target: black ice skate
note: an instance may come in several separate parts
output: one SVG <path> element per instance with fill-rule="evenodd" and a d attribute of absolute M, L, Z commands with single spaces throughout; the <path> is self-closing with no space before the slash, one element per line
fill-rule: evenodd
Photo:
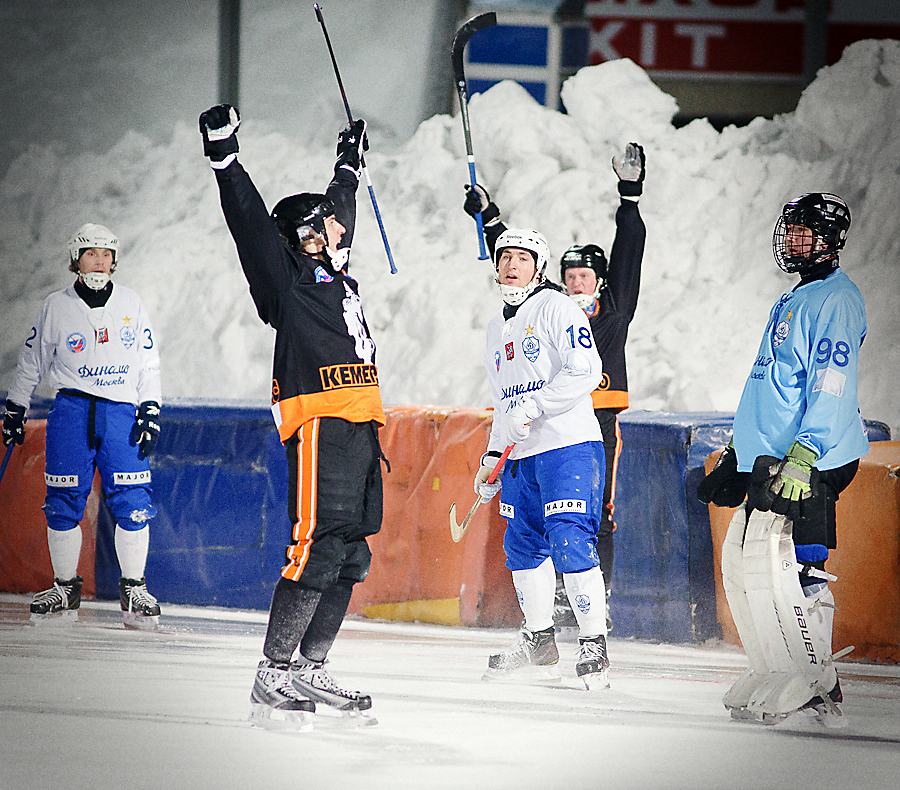
<path fill-rule="evenodd" d="M 128 628 L 147 630 L 157 629 L 159 625 L 160 608 L 155 597 L 148 592 L 144 578 L 139 580 L 120 578 L 120 600 L 124 625 Z"/>
<path fill-rule="evenodd" d="M 483 676 L 484 680 L 501 679 L 518 670 L 528 670 L 521 673 L 523 680 L 527 677 L 546 682 L 560 681 L 561 677 L 558 668 L 559 655 L 554 636 L 554 626 L 534 632 L 523 627 L 517 641 L 505 651 L 489 656 L 488 668 Z"/>
<path fill-rule="evenodd" d="M 79 576 L 66 581 L 55 579 L 53 585 L 50 589 L 34 594 L 30 609 L 30 623 L 37 624 L 58 616 L 61 620 L 77 621 L 81 598 L 83 578 Z"/>
<path fill-rule="evenodd" d="M 251 711 L 249 719 L 254 726 L 270 729 L 293 729 L 307 732 L 313 728 L 313 718 L 315 711 L 315 703 L 297 692 L 291 681 L 290 665 L 286 663 L 281 664 L 265 659 L 259 663 L 251 695 Z"/>
<path fill-rule="evenodd" d="M 600 690 L 609 688 L 608 671 L 610 664 L 607 655 L 606 637 L 602 635 L 588 638 L 579 638 L 579 654 L 576 664 L 576 673 L 583 682 L 588 690 Z"/>
<path fill-rule="evenodd" d="M 801 712 L 812 714 L 820 724 L 829 728 L 841 728 L 847 726 L 847 721 L 839 705 L 843 700 L 842 691 L 838 679 L 831 691 L 826 694 L 818 694 L 813 697 L 801 708 Z"/>
<path fill-rule="evenodd" d="M 327 713 L 329 709 L 359 725 L 375 725 L 377 721 L 371 714 L 372 702 L 371 697 L 358 691 L 351 691 L 340 687 L 337 683 L 323 667 L 323 662 L 313 662 L 302 658 L 291 665 L 292 684 L 295 690 L 312 701 L 326 706 L 325 710 L 319 708 L 319 713 Z"/>

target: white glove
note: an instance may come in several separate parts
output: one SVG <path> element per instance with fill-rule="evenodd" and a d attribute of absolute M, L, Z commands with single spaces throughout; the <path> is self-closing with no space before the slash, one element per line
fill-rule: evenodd
<path fill-rule="evenodd" d="M 500 454 L 494 451 L 489 451 L 481 456 L 480 467 L 474 482 L 474 491 L 486 502 L 493 498 L 501 489 L 501 481 L 503 473 L 503 468 L 501 468 L 493 483 L 489 484 L 486 482 L 490 476 L 500 457 Z"/>
<path fill-rule="evenodd" d="M 516 444 L 525 441 L 529 435 L 531 422 L 541 416 L 542 412 L 531 395 L 520 395 L 515 401 L 513 406 L 507 414 L 507 444 Z"/>

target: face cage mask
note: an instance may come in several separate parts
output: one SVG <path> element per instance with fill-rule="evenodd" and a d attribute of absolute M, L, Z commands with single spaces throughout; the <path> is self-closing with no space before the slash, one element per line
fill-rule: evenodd
<path fill-rule="evenodd" d="M 86 273 L 80 273 L 79 277 L 87 287 L 95 291 L 100 291 L 106 286 L 110 279 L 110 274 L 103 272 L 90 272 Z"/>
<path fill-rule="evenodd" d="M 777 222 L 773 236 L 773 253 L 779 267 L 787 273 L 797 273 L 802 274 L 824 260 L 837 254 L 837 247 L 826 245 L 823 249 L 812 249 L 821 241 L 821 236 L 816 229 L 797 221 L 787 221 L 783 215 Z M 812 234 L 810 247 L 809 251 L 800 254 L 787 252 L 788 226 L 799 226 L 808 228 Z"/>

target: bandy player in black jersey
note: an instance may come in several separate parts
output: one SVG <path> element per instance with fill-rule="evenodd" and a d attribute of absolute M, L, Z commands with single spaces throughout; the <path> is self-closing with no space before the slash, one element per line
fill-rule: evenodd
<path fill-rule="evenodd" d="M 333 177 L 324 194 L 304 193 L 284 197 L 270 213 L 247 173 L 237 159 L 239 115 L 234 107 L 218 104 L 200 115 L 200 131 L 219 187 L 222 209 L 260 318 L 276 330 L 271 408 L 288 458 L 291 537 L 286 563 L 273 593 L 266 639 L 251 696 L 251 722 L 265 726 L 277 722 L 306 729 L 313 722 L 316 702 L 370 722 L 371 697 L 339 687 L 323 666 L 349 605 L 354 584 L 366 578 L 372 556 L 365 537 L 379 532 L 382 518 L 381 452 L 377 429 L 385 423 L 375 364 L 375 347 L 364 318 L 357 284 L 346 272 L 355 219 L 361 157 L 365 141 L 365 121 L 357 120 L 340 133 Z"/>

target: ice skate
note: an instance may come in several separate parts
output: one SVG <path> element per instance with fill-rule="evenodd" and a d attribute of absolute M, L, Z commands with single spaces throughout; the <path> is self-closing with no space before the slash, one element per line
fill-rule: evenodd
<path fill-rule="evenodd" d="M 599 635 L 591 638 L 579 638 L 579 655 L 576 664 L 576 674 L 582 679 L 588 691 L 609 689 L 608 675 L 609 661 L 607 655 L 606 635 Z"/>
<path fill-rule="evenodd" d="M 540 681 L 549 682 L 559 681 L 561 677 L 558 668 L 559 655 L 554 636 L 554 626 L 534 632 L 523 627 L 517 641 L 505 651 L 490 656 L 487 670 L 483 676 L 484 680 L 503 679 L 518 670 L 528 670 L 522 673 L 523 679 L 529 676 Z"/>
<path fill-rule="evenodd" d="M 325 715 L 332 711 L 353 725 L 368 726 L 377 724 L 377 720 L 371 715 L 372 698 L 358 691 L 353 691 L 342 688 L 338 684 L 323 667 L 323 662 L 314 662 L 302 659 L 291 664 L 291 677 L 294 690 L 310 700 L 320 704 L 319 713 Z"/>
<path fill-rule="evenodd" d="M 155 597 L 149 593 L 144 578 L 139 580 L 120 578 L 120 600 L 124 625 L 128 628 L 144 630 L 156 630 L 159 625 L 160 608 Z"/>
<path fill-rule="evenodd" d="M 830 692 L 815 695 L 800 711 L 811 715 L 823 726 L 830 729 L 838 729 L 848 726 L 848 720 L 844 715 L 839 704 L 843 701 L 842 691 L 838 680 Z"/>
<path fill-rule="evenodd" d="M 68 621 L 77 621 L 81 598 L 83 578 L 78 575 L 67 581 L 55 579 L 52 587 L 47 590 L 34 594 L 30 609 L 30 623 L 37 624 L 56 618 Z"/>
<path fill-rule="evenodd" d="M 280 664 L 264 659 L 259 663 L 251 695 L 251 710 L 249 718 L 252 725 L 267 729 L 292 729 L 300 731 L 308 731 L 312 729 L 315 710 L 315 703 L 296 691 L 291 681 L 290 664 Z"/>

